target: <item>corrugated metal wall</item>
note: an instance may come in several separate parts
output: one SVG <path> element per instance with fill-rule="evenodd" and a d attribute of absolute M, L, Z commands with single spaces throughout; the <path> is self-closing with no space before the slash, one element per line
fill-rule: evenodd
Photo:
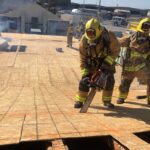
<path fill-rule="evenodd" d="M 67 30 L 69 22 L 67 21 L 60 21 L 52 20 L 48 20 L 47 29 L 47 34 L 52 35 L 60 35 L 65 36 L 67 34 Z"/>

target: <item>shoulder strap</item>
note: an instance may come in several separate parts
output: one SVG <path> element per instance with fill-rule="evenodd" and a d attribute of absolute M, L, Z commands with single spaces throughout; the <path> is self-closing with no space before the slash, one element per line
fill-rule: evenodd
<path fill-rule="evenodd" d="M 150 36 L 148 37 L 149 45 L 149 50 L 150 48 Z"/>
<path fill-rule="evenodd" d="M 104 49 L 105 48 L 109 49 L 110 39 L 108 31 L 105 27 L 103 30 L 103 35 L 102 36 L 104 45 Z"/>
<path fill-rule="evenodd" d="M 84 45 L 86 45 L 87 56 L 91 56 L 91 51 L 90 51 L 88 42 L 86 37 L 85 36 L 84 34 L 82 38 L 83 38 Z"/>
<path fill-rule="evenodd" d="M 129 58 L 131 54 L 130 43 L 133 38 L 135 38 L 135 35 L 137 38 L 137 33 L 134 33 L 130 35 L 129 38 L 129 43 L 127 48 L 126 59 L 128 59 Z"/>

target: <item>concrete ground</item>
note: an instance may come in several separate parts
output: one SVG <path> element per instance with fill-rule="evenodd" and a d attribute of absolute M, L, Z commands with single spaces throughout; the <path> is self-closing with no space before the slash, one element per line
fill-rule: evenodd
<path fill-rule="evenodd" d="M 130 150 L 149 150 L 150 146 L 147 142 L 141 139 L 133 133 L 150 131 L 150 108 L 146 104 L 146 100 L 137 100 L 135 96 L 146 94 L 146 86 L 139 86 L 136 80 L 133 83 L 126 103 L 122 105 L 117 105 L 116 102 L 118 94 L 118 88 L 120 81 L 120 75 L 121 69 L 118 65 L 116 76 L 116 83 L 113 95 L 113 102 L 116 106 L 115 109 L 105 109 L 102 104 L 101 97 L 101 92 L 98 92 L 86 114 L 80 114 L 78 109 L 73 109 L 74 100 L 78 87 L 78 83 L 80 79 L 79 57 L 78 48 L 78 41 L 74 39 L 73 48 L 71 49 L 66 47 L 66 37 L 47 36 L 37 35 L 15 34 L 3 33 L 3 36 L 11 39 L 8 49 L 4 51 L 0 50 L 0 145 L 19 143 L 26 141 L 49 140 L 74 137 L 80 137 L 101 136 L 110 135 Z M 54 148 L 57 150 L 60 148 Z"/>

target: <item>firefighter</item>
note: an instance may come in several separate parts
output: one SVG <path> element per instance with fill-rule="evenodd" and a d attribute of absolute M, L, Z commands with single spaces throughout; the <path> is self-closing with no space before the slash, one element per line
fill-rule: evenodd
<path fill-rule="evenodd" d="M 79 24 L 79 38 L 81 38 L 84 33 L 84 32 L 85 28 L 84 30 L 85 26 L 84 23 L 81 21 Z"/>
<path fill-rule="evenodd" d="M 101 70 L 105 73 L 109 72 L 110 74 L 106 83 L 105 89 L 103 90 L 102 99 L 104 106 L 108 108 L 113 108 L 114 106 L 111 102 L 112 94 L 114 86 L 115 81 L 114 80 L 114 76 L 115 70 L 114 61 L 116 57 L 118 54 L 120 47 L 119 48 L 119 43 L 117 39 L 114 34 L 110 31 L 108 31 L 103 27 L 100 24 L 97 19 L 91 18 L 93 19 L 88 20 L 85 26 L 85 32 L 82 37 L 80 41 L 79 47 L 80 61 L 80 65 L 82 77 L 79 83 L 79 90 L 75 98 L 75 102 L 74 107 L 77 108 L 81 108 L 86 100 L 89 91 L 89 87 L 85 81 L 87 78 L 91 79 L 92 75 L 97 71 L 100 64 L 101 62 Z"/>
<path fill-rule="evenodd" d="M 76 38 L 80 39 L 79 40 L 79 42 L 81 38 L 84 33 L 84 30 L 85 26 L 83 22 L 81 20 L 78 25 L 76 27 Z"/>
<path fill-rule="evenodd" d="M 123 62 L 122 78 L 121 83 L 119 87 L 119 91 L 120 91 L 119 97 L 117 101 L 118 104 L 120 104 L 124 103 L 126 98 L 127 98 L 130 86 L 134 78 L 136 77 L 139 79 L 145 80 L 147 84 L 147 103 L 150 104 L 150 92 L 149 88 L 150 84 L 150 80 L 148 79 L 150 68 L 147 67 L 150 66 L 150 40 L 149 36 L 150 26 L 150 19 L 148 18 L 144 18 L 146 19 L 142 19 L 137 26 L 136 31 L 129 36 L 126 36 L 119 39 L 120 44 L 122 48 L 125 52 L 126 50 L 126 56 Z"/>
<path fill-rule="evenodd" d="M 73 24 L 71 23 L 70 23 L 67 30 L 67 47 L 73 48 L 72 47 L 72 43 L 74 30 L 73 28 Z"/>

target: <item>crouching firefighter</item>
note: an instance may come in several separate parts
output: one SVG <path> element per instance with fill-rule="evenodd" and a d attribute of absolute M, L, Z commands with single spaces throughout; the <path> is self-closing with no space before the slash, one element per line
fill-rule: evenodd
<path fill-rule="evenodd" d="M 126 98 L 127 98 L 130 86 L 134 78 L 136 77 L 139 79 L 145 80 L 145 81 L 147 84 L 147 101 L 150 106 L 150 66 L 150 41 L 149 37 L 150 25 L 150 20 L 149 18 L 145 18 L 140 21 L 137 27 L 136 32 L 129 36 L 125 36 L 125 37 L 119 39 L 120 44 L 125 54 L 126 52 L 126 56 L 123 62 L 122 77 L 121 83 L 119 87 L 119 91 L 120 91 L 117 103 L 120 104 L 124 103 Z"/>
<path fill-rule="evenodd" d="M 80 57 L 80 64 L 82 77 L 79 83 L 79 89 L 78 93 L 75 98 L 76 100 L 74 106 L 76 108 L 81 108 L 86 100 L 89 92 L 89 87 L 87 83 L 85 80 L 87 81 L 87 77 L 89 80 L 91 79 L 93 74 L 95 74 L 98 69 L 101 69 L 102 72 L 107 74 L 109 71 L 109 75 L 106 82 L 105 87 L 103 90 L 102 96 L 102 100 L 105 107 L 109 108 L 113 108 L 114 106 L 111 102 L 112 95 L 115 81 L 114 80 L 115 67 L 114 65 L 115 59 L 117 56 L 119 52 L 119 43 L 113 32 L 109 31 L 108 31 L 103 27 L 100 24 L 97 20 L 92 18 L 88 21 L 87 22 L 85 26 L 85 32 L 82 37 L 80 43 L 79 47 Z M 100 68 L 98 67 L 101 66 Z"/>

